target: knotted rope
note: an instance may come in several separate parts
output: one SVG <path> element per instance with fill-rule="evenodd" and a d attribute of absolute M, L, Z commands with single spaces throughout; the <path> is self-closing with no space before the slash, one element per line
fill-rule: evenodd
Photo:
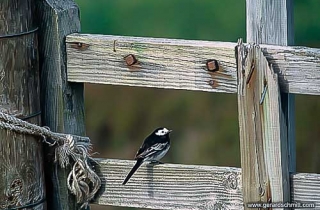
<path fill-rule="evenodd" d="M 43 141 L 51 146 L 56 146 L 55 151 L 55 160 L 63 169 L 70 164 L 70 157 L 73 161 L 72 169 L 67 178 L 67 186 L 71 193 L 75 195 L 78 204 L 81 204 L 81 208 L 87 206 L 89 202 L 94 196 L 100 187 L 101 185 L 101 181 L 99 177 L 92 169 L 89 163 L 90 160 L 94 161 L 89 154 L 92 148 L 89 137 L 83 137 L 74 135 L 57 133 L 51 131 L 47 128 L 38 126 L 19 119 L 13 116 L 7 114 L 0 111 L 0 128 L 10 130 L 18 133 L 39 136 L 43 139 Z"/>

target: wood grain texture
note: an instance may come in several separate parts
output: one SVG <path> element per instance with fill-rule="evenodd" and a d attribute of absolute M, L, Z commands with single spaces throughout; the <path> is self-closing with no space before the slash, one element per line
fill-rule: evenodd
<path fill-rule="evenodd" d="M 83 83 L 68 83 L 66 72 L 66 54 L 65 39 L 66 35 L 80 31 L 79 9 L 73 0 L 37 0 L 37 10 L 40 26 L 39 34 L 40 48 L 41 86 L 41 100 L 43 125 L 50 127 L 51 131 L 85 136 L 84 111 Z M 52 162 L 53 152 L 53 148 L 46 148 L 47 159 L 46 170 L 47 175 L 48 203 L 48 209 L 57 210 L 72 210 L 78 208 L 73 195 L 68 191 L 67 184 L 67 178 L 70 168 L 62 169 Z"/>
<path fill-rule="evenodd" d="M 240 169 L 235 168 L 208 166 L 169 164 L 154 165 L 143 164 L 126 185 L 121 185 L 129 170 L 134 166 L 134 161 L 106 159 L 95 159 L 99 165 L 100 177 L 103 181 L 103 186 L 99 197 L 92 203 L 103 205 L 124 206 L 141 208 L 187 210 L 200 210 L 221 209 L 238 210 L 243 209 L 243 205 L 241 191 Z"/>
<path fill-rule="evenodd" d="M 294 44 L 294 35 L 293 12 L 293 0 L 246 0 L 246 6 L 247 38 L 247 42 L 251 43 L 252 42 L 258 44 L 272 44 L 285 46 Z M 295 131 L 295 95 L 282 92 L 281 95 L 282 108 L 285 115 L 288 132 L 289 164 L 289 172 L 296 172 L 296 154 Z"/>
<path fill-rule="evenodd" d="M 34 30 L 37 27 L 34 14 L 35 9 L 33 0 L 0 0 L 0 37 L 0 68 L 0 111 L 22 118 L 40 111 L 40 93 L 38 55 L 38 41 L 36 33 L 29 33 L 24 35 L 8 37 L 2 37 L 5 36 L 22 33 Z M 39 138 L 33 136 L 20 134 L 7 130 L 0 130 L 0 209 L 15 209 L 22 206 L 36 203 L 46 197 L 45 193 L 44 162 L 44 156 L 42 150 L 42 144 Z M 38 116 L 27 120 L 35 124 L 40 124 L 40 117 Z M 33 208 L 42 209 L 46 209 L 46 201 Z"/>
<path fill-rule="evenodd" d="M 94 160 L 100 165 L 95 167 L 99 174 L 100 178 L 103 180 L 102 187 L 93 204 L 116 206 L 120 206 L 155 209 L 198 210 L 229 209 L 228 210 L 236 209 L 239 210 L 244 209 L 242 195 L 241 169 L 240 168 L 193 165 L 167 164 L 153 166 L 146 164 L 142 165 L 126 185 L 122 185 L 123 180 L 135 162 L 127 160 L 103 159 L 98 159 Z M 320 174 L 312 174 L 298 173 L 290 175 L 291 191 L 291 198 L 292 202 L 313 203 L 318 207 L 320 206 Z"/>
<path fill-rule="evenodd" d="M 269 68 L 268 63 L 260 49 L 255 45 L 247 47 L 240 42 L 238 48 L 238 62 L 239 66 L 238 75 L 239 80 L 238 87 L 238 101 L 240 136 L 241 164 L 242 170 L 243 199 L 245 203 L 258 202 L 288 202 L 290 198 L 289 171 L 288 170 L 288 153 L 287 142 L 282 140 L 287 140 L 287 130 L 284 116 L 281 110 L 281 100 L 277 74 L 275 74 L 272 68 Z"/>
<path fill-rule="evenodd" d="M 67 36 L 68 72 L 68 81 L 132 86 L 177 89 L 233 93 L 237 93 L 236 63 L 234 50 L 236 43 L 182 40 L 157 38 L 150 38 L 81 34 L 74 34 Z M 304 47 L 291 47 L 267 45 L 260 45 L 261 49 L 279 76 L 279 83 L 283 92 L 320 95 L 320 81 L 318 77 L 320 69 L 320 49 L 316 49 Z M 209 58 L 218 60 L 220 69 L 216 72 L 210 72 L 206 70 L 206 62 Z M 138 62 L 132 66 L 127 66 L 124 59 L 128 54 L 133 54 L 137 58 Z"/>
<path fill-rule="evenodd" d="M 305 208 L 308 209 L 319 209 L 320 205 L 320 174 L 298 173 L 293 175 L 292 174 L 291 185 L 291 202 L 310 203 L 311 203 L 315 204 L 315 208 Z"/>
<path fill-rule="evenodd" d="M 116 36 L 82 35 L 78 35 L 67 36 L 68 68 L 68 80 L 76 82 L 86 82 L 121 85 L 177 89 L 198 90 L 220 92 L 235 92 L 236 84 L 236 77 L 233 47 L 235 46 L 231 43 L 178 40 L 128 37 Z M 219 71 L 215 72 L 211 72 L 206 69 L 206 62 L 211 59 L 215 59 L 219 61 Z M 138 61 L 135 65 L 127 66 L 123 58 L 132 53 Z M 82 43 L 82 47 L 78 47 L 78 43 Z"/>
<path fill-rule="evenodd" d="M 261 126 L 262 136 L 262 142 L 257 141 L 257 145 L 249 149 L 256 151 L 256 148 L 263 148 L 263 152 L 257 154 L 258 160 L 263 160 L 260 166 L 258 161 L 257 171 L 251 171 L 252 167 L 247 165 L 243 166 L 248 168 L 242 168 L 244 177 L 250 174 L 258 180 L 260 174 L 265 175 L 270 189 L 269 195 L 267 195 L 267 201 L 276 202 L 290 202 L 290 194 L 289 171 L 295 172 L 295 153 L 296 155 L 295 146 L 294 95 L 286 93 L 281 93 L 278 89 L 278 78 L 274 73 L 273 68 L 266 70 L 267 64 L 261 64 L 264 62 L 259 62 L 257 73 L 261 76 L 256 78 L 258 83 L 268 85 L 267 93 L 262 107 L 257 105 L 254 110 L 250 110 L 250 106 L 241 108 L 254 114 L 258 114 L 253 119 L 255 126 Z M 284 45 L 293 44 L 293 39 L 294 35 L 293 28 L 293 0 L 280 0 L 276 1 L 272 0 L 246 0 L 247 42 L 253 42 L 257 44 L 269 44 Z M 247 183 L 243 182 L 244 190 L 244 199 L 247 203 L 251 196 L 255 196 L 251 190 L 251 180 L 247 179 Z M 248 126 L 244 132 L 256 132 L 254 127 Z M 250 162 L 250 159 L 245 150 L 242 158 Z M 255 139 L 244 139 L 241 143 L 250 144 L 248 141 Z M 265 59 L 260 52 L 260 58 L 256 57 L 260 61 Z M 246 58 L 249 66 L 251 58 Z M 259 93 L 262 89 L 255 89 Z M 273 75 L 274 79 L 270 77 Z M 265 76 L 266 72 L 268 76 Z"/>
<path fill-rule="evenodd" d="M 246 23 L 247 41 L 248 43 L 265 44 L 272 44 L 285 46 L 292 45 L 294 41 L 293 12 L 293 0 L 246 0 Z"/>

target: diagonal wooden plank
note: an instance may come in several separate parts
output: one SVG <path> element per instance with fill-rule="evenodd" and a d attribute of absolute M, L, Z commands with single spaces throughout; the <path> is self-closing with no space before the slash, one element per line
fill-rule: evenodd
<path fill-rule="evenodd" d="M 205 41 L 134 37 L 101 35 L 79 34 L 73 34 L 66 37 L 68 58 L 67 62 L 68 72 L 68 81 L 120 85 L 190 90 L 194 90 L 214 92 L 237 93 L 237 88 L 236 63 L 234 49 L 237 43 Z M 260 45 L 261 49 L 279 76 L 279 83 L 283 92 L 320 95 L 320 81 L 319 77 L 320 65 L 320 49 L 316 49 L 303 47 L 293 47 L 266 45 Z M 212 59 L 217 59 L 219 66 L 219 71 L 211 72 L 207 70 L 206 62 Z M 126 63 L 124 58 L 130 54 L 134 55 L 138 62 L 129 67 Z"/>

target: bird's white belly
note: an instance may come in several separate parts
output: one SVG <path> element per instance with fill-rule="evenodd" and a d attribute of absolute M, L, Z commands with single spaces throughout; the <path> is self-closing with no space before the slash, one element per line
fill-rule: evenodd
<path fill-rule="evenodd" d="M 168 151 L 170 147 L 170 145 L 168 145 L 167 148 L 160 153 L 158 154 L 160 155 L 156 155 L 158 156 L 153 159 L 154 160 L 158 161 L 162 158 L 163 158 Z"/>

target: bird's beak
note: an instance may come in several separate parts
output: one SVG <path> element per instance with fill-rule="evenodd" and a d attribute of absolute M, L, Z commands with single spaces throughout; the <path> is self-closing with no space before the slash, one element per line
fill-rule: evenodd
<path fill-rule="evenodd" d="M 168 133 L 170 133 L 174 130 L 169 130 Z"/>

